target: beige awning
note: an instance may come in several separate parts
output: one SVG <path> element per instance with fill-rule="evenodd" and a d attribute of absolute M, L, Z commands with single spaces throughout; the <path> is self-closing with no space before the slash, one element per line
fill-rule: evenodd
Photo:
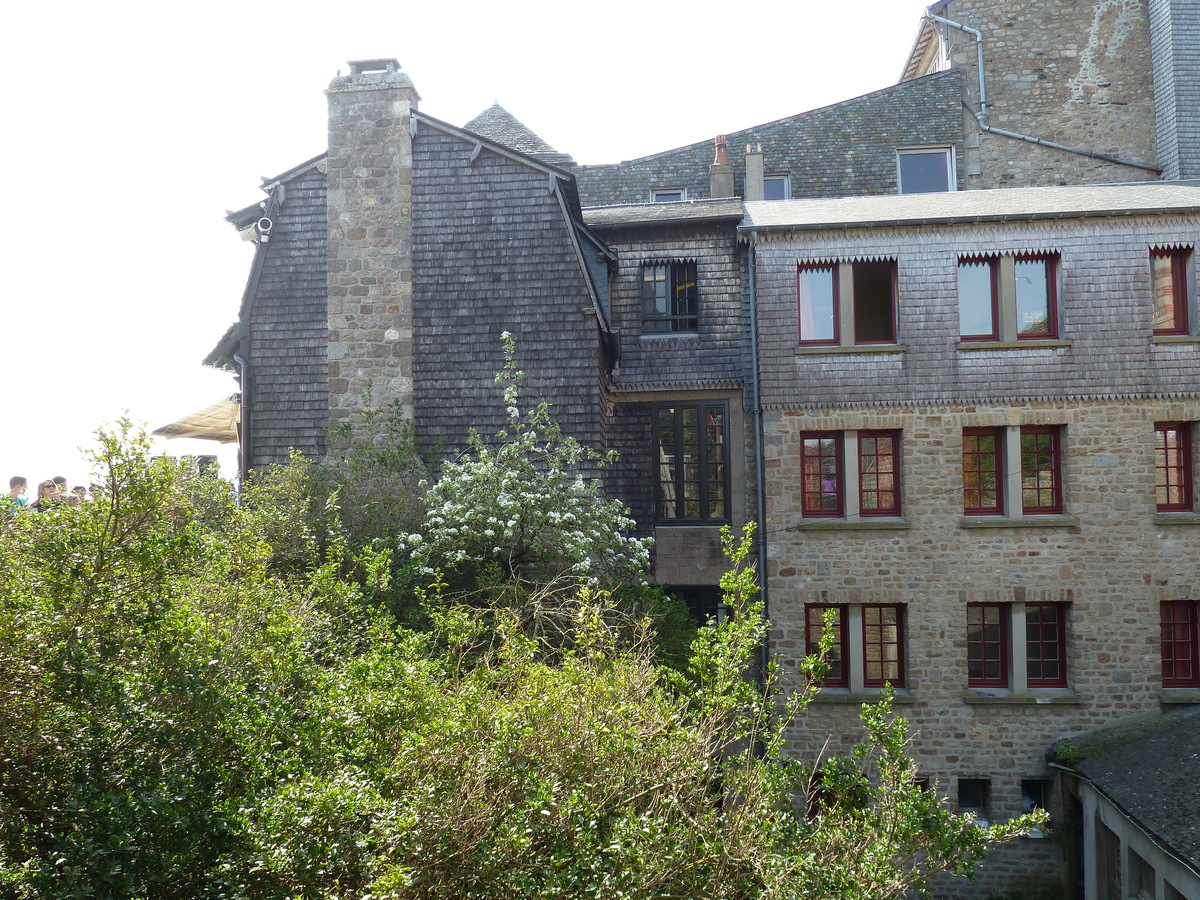
<path fill-rule="evenodd" d="M 217 441 L 221 443 L 238 443 L 238 426 L 240 419 L 240 408 L 239 395 L 235 394 L 209 406 L 153 431 L 154 435 L 170 438 L 186 438 Z"/>

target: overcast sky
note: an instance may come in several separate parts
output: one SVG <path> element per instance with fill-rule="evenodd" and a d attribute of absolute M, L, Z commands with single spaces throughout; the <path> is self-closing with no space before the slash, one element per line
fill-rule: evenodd
<path fill-rule="evenodd" d="M 95 430 L 125 413 L 153 429 L 234 392 L 233 378 L 199 364 L 236 315 L 253 251 L 222 217 L 261 198 L 259 182 L 325 150 L 325 87 L 349 59 L 396 57 L 413 79 L 425 112 L 460 126 L 496 100 L 551 144 L 583 163 L 615 162 L 701 140 L 867 93 L 894 84 L 915 36 L 924 3 L 911 0 L 727 3 L 612 0 L 600 4 L 365 1 L 342 4 L 248 0 L 195 3 L 66 0 L 56 4 L 25 2 L 7 6 L 0 55 L 6 125 L 0 152 L 8 185 L 0 235 L 4 258 L 4 344 L 0 364 L 7 404 L 0 440 L 0 475 L 39 480 L 63 473 L 72 484 L 86 482 L 90 468 L 79 452 Z M 160 447 L 170 453 L 214 452 L 215 443 L 167 441 Z"/>

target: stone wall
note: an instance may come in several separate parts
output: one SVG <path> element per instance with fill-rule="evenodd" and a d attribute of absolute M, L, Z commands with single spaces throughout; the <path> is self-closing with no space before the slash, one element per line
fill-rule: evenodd
<path fill-rule="evenodd" d="M 1157 165 L 1148 0 L 1095 0 L 1086 4 L 1070 0 L 1030 0 L 1018 4 L 1001 0 L 951 0 L 938 14 L 981 31 L 990 126 L 1149 166 Z M 980 131 L 972 114 L 966 114 L 965 188 L 985 188 L 1155 180 L 1156 173 Z M 951 63 L 963 74 L 966 100 L 972 112 L 980 109 L 975 39 L 959 31 L 948 30 Z"/>
<path fill-rule="evenodd" d="M 1046 756 L 1053 744 L 1126 715 L 1175 701 L 1200 702 L 1200 691 L 1162 690 L 1159 645 L 1159 602 L 1200 598 L 1200 517 L 1183 515 L 1175 525 L 1155 511 L 1154 422 L 1200 419 L 1200 399 L 1180 400 L 1021 402 L 943 406 L 772 411 L 767 416 L 769 580 L 773 646 L 791 668 L 805 645 L 805 604 L 901 603 L 905 611 L 907 673 L 897 707 L 912 724 L 912 750 L 927 775 L 952 799 L 959 777 L 991 779 L 991 817 L 1001 821 L 1021 812 L 1021 779 L 1047 777 Z M 963 427 L 1054 423 L 1063 426 L 1064 516 L 982 528 L 963 517 L 962 432 Z M 807 430 L 900 429 L 903 519 L 853 524 L 800 519 L 800 433 Z M 1021 603 L 1035 601 L 1067 604 L 1067 688 L 1018 691 L 973 691 L 967 684 L 966 605 L 973 602 Z M 856 726 L 860 696 L 828 688 L 800 719 L 790 736 L 789 750 L 804 760 L 847 749 L 862 731 Z M 959 895 L 980 897 L 1018 877 L 1053 879 L 1056 865 L 1039 842 L 1026 841 L 1030 853 L 1000 854 L 993 881 L 985 864 L 982 883 Z"/>
<path fill-rule="evenodd" d="M 410 80 L 393 59 L 351 63 L 351 74 L 333 79 L 327 91 L 329 111 L 328 182 L 328 363 L 330 424 L 336 426 L 362 405 L 364 393 L 369 387 L 374 405 L 383 406 L 397 399 L 409 415 L 413 414 L 412 333 L 412 157 L 410 115 L 419 98 Z"/>

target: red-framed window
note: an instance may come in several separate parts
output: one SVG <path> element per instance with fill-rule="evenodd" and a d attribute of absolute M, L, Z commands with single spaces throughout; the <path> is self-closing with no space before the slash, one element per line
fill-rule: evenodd
<path fill-rule="evenodd" d="M 1200 605 L 1195 601 L 1165 601 L 1160 604 L 1162 682 L 1164 688 L 1189 688 L 1200 687 L 1200 628 L 1198 624 Z"/>
<path fill-rule="evenodd" d="M 999 309 L 998 260 L 994 257 L 963 257 L 958 260 L 958 292 L 960 333 L 962 340 L 991 341 L 999 339 Z"/>
<path fill-rule="evenodd" d="M 965 428 L 963 432 L 963 495 L 964 515 L 1004 515 L 1004 428 Z"/>
<path fill-rule="evenodd" d="M 896 343 L 897 327 L 896 297 L 897 293 L 897 266 L 894 260 L 855 261 L 852 265 L 854 314 L 855 344 L 892 344 Z"/>
<path fill-rule="evenodd" d="M 900 472 L 900 431 L 863 430 L 858 432 L 859 480 L 859 511 L 862 516 L 899 516 L 901 511 Z"/>
<path fill-rule="evenodd" d="M 1016 333 L 1019 340 L 1039 340 L 1052 339 L 1058 337 L 1057 288 L 1057 256 L 1048 254 L 1020 254 L 1015 257 L 1015 300 L 1017 323 Z"/>
<path fill-rule="evenodd" d="M 1184 335 L 1189 333 L 1189 311 L 1188 270 L 1192 250 L 1185 248 L 1173 249 L 1153 249 L 1150 254 L 1153 298 L 1152 321 L 1153 333 L 1163 335 Z"/>
<path fill-rule="evenodd" d="M 1193 470 L 1191 424 L 1180 422 L 1165 422 L 1155 424 L 1155 439 L 1156 497 L 1157 509 L 1162 512 L 1192 511 L 1193 507 Z"/>
<path fill-rule="evenodd" d="M 829 666 L 823 681 L 825 687 L 845 687 L 849 686 L 848 663 L 846 653 L 847 609 L 841 606 L 808 605 L 806 609 L 806 651 L 808 655 L 816 655 L 819 651 L 820 642 L 825 630 L 824 617 L 827 610 L 832 610 L 834 614 L 833 631 L 833 642 L 825 661 Z"/>
<path fill-rule="evenodd" d="M 866 687 L 881 687 L 886 684 L 898 687 L 904 687 L 904 665 L 903 607 L 899 605 L 864 605 L 861 609 L 862 614 L 864 675 L 863 682 Z"/>
<path fill-rule="evenodd" d="M 798 267 L 799 343 L 809 345 L 838 345 L 840 338 L 838 291 L 838 266 L 834 264 L 805 264 Z"/>
<path fill-rule="evenodd" d="M 1062 687 L 1067 685 L 1066 658 L 1066 616 L 1065 603 L 1026 603 L 1025 611 L 1027 683 L 1029 687 Z"/>
<path fill-rule="evenodd" d="M 1020 462 L 1022 505 L 1024 514 L 1060 514 L 1063 510 L 1061 477 L 1061 428 L 1057 426 L 1023 426 L 1020 430 Z"/>
<path fill-rule="evenodd" d="M 842 432 L 809 432 L 801 435 L 802 502 L 802 515 L 806 517 L 840 517 L 844 515 L 843 438 Z"/>
<path fill-rule="evenodd" d="M 968 685 L 974 687 L 1007 687 L 1009 683 L 1009 606 L 1002 604 L 970 604 L 967 608 L 967 633 Z"/>

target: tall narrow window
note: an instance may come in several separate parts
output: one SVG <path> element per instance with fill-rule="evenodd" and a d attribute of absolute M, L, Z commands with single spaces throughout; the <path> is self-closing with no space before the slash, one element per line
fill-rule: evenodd
<path fill-rule="evenodd" d="M 1017 256 L 1015 263 L 1015 295 L 1018 339 L 1049 339 L 1057 336 L 1056 277 L 1054 270 L 1055 257 L 1040 255 Z"/>
<path fill-rule="evenodd" d="M 998 340 L 998 271 L 997 258 L 965 258 L 960 260 L 958 266 L 958 289 L 960 333 L 963 340 Z"/>
<path fill-rule="evenodd" d="M 968 428 L 963 431 L 963 462 L 964 514 L 969 515 L 1004 515 L 1003 457 L 1004 428 Z"/>
<path fill-rule="evenodd" d="M 1198 627 L 1198 613 L 1200 606 L 1196 601 L 1167 601 L 1160 604 L 1162 682 L 1164 688 L 1191 688 L 1200 687 L 1200 631 Z"/>
<path fill-rule="evenodd" d="M 826 657 L 828 668 L 822 684 L 828 687 L 846 687 L 849 683 L 846 655 L 846 638 L 847 618 L 844 607 L 832 606 L 808 605 L 806 609 L 806 636 L 807 654 L 816 655 L 819 651 L 820 642 L 825 632 L 824 618 L 827 611 L 833 611 L 832 636 L 832 645 Z"/>
<path fill-rule="evenodd" d="M 658 518 L 660 522 L 687 520 L 695 521 L 728 520 L 727 498 L 728 494 L 726 406 L 722 403 L 660 406 L 657 411 L 658 447 Z"/>
<path fill-rule="evenodd" d="M 859 467 L 859 511 L 862 516 L 900 516 L 899 466 L 899 431 L 869 431 L 858 431 Z"/>
<path fill-rule="evenodd" d="M 1156 500 L 1158 512 L 1192 511 L 1193 507 L 1193 471 L 1192 446 L 1189 423 L 1169 422 L 1155 424 L 1156 450 Z"/>
<path fill-rule="evenodd" d="M 1152 323 L 1154 333 L 1164 335 L 1183 335 L 1189 333 L 1189 301 L 1188 266 L 1192 253 L 1185 249 L 1168 250 L 1152 250 L 1150 255 L 1153 284 L 1153 308 Z"/>
<path fill-rule="evenodd" d="M 1009 682 L 1008 668 L 1009 646 L 1008 630 L 1009 620 L 1009 611 L 1007 606 L 999 604 L 970 604 L 967 609 L 968 627 L 967 634 L 968 686 L 991 687 L 1007 687 Z"/>
<path fill-rule="evenodd" d="M 643 265 L 643 333 L 684 332 L 698 331 L 698 315 L 696 266 L 695 262 L 679 262 L 666 265 Z"/>
<path fill-rule="evenodd" d="M 1061 472 L 1061 451 L 1060 430 L 1058 426 L 1023 426 L 1020 432 L 1020 442 L 1021 488 L 1023 511 L 1026 515 L 1057 514 L 1062 513 Z"/>
<path fill-rule="evenodd" d="M 838 283 L 836 266 L 801 266 L 798 275 L 799 313 L 799 338 L 801 343 L 824 344 L 837 344 L 839 332 L 838 323 Z"/>
<path fill-rule="evenodd" d="M 1066 685 L 1065 647 L 1065 605 L 1056 603 L 1029 603 L 1025 607 L 1027 682 L 1030 687 L 1058 687 Z"/>
<path fill-rule="evenodd" d="M 843 515 L 843 496 L 844 482 L 842 464 L 842 434 L 838 432 L 812 432 L 802 435 L 802 514 L 806 517 L 839 517 Z"/>
<path fill-rule="evenodd" d="M 884 685 L 903 686 L 904 679 L 902 607 L 897 605 L 863 605 L 862 610 L 864 666 L 864 685 L 868 687 L 880 687 Z"/>
<path fill-rule="evenodd" d="M 892 260 L 853 262 L 854 331 L 856 344 L 894 343 L 896 339 L 895 316 L 895 282 L 896 266 Z"/>

